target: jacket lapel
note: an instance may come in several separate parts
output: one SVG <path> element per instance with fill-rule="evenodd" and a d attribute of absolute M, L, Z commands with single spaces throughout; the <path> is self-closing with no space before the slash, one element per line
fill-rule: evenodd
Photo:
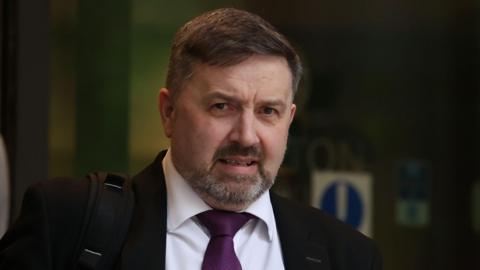
<path fill-rule="evenodd" d="M 300 208 L 294 207 L 284 199 L 275 194 L 271 193 L 271 199 L 281 244 L 283 257 L 286 270 L 306 269 L 317 270 L 329 270 L 330 268 L 327 251 L 321 240 L 316 237 L 312 237 L 309 227 L 311 226 L 306 218 L 302 218 L 299 214 Z"/>
<path fill-rule="evenodd" d="M 166 222 L 167 218 L 166 195 L 166 191 L 162 165 L 161 162 L 165 152 L 161 152 L 153 163 L 133 179 L 133 187 L 135 194 L 135 205 L 131 227 L 120 258 L 120 269 L 127 270 L 139 269 L 146 270 L 165 270 Z"/>

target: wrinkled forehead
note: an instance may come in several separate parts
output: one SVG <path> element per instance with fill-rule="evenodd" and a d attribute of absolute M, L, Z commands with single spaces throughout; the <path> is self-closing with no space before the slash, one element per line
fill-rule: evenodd
<path fill-rule="evenodd" d="M 185 82 L 183 89 L 190 88 L 194 90 L 202 91 L 196 94 L 206 94 L 210 92 L 216 92 L 233 95 L 243 99 L 250 99 L 254 96 L 261 96 L 265 98 L 271 97 L 277 99 L 282 99 L 286 102 L 291 101 L 293 97 L 292 81 L 291 79 L 292 75 L 284 58 L 275 56 L 253 56 L 237 64 L 229 66 L 214 66 L 206 64 L 197 64 L 194 69 L 188 81 Z"/>

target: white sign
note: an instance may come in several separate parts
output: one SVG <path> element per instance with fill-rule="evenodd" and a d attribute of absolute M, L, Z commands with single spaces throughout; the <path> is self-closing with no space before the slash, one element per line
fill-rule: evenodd
<path fill-rule="evenodd" d="M 339 219 L 349 224 L 356 229 L 366 235 L 372 237 L 373 202 L 372 195 L 372 184 L 373 182 L 371 174 L 367 173 L 341 172 L 334 171 L 326 172 L 315 171 L 312 173 L 311 186 L 311 202 L 313 206 L 321 209 L 335 216 Z"/>

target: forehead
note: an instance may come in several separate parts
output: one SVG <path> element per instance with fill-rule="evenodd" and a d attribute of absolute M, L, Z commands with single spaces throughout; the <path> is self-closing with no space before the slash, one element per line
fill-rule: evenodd
<path fill-rule="evenodd" d="M 283 57 L 274 56 L 254 55 L 239 63 L 231 66 L 223 67 L 214 66 L 203 64 L 198 64 L 194 67 L 194 71 L 192 76 L 186 84 L 185 91 L 190 88 L 194 91 L 196 95 L 205 95 L 214 92 L 219 92 L 245 99 L 260 98 L 281 98 L 287 100 L 293 99 L 292 80 L 292 75 L 287 62 Z"/>

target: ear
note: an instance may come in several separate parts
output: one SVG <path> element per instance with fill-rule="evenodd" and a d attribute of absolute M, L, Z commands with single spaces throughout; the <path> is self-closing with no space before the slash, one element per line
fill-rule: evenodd
<path fill-rule="evenodd" d="M 171 95 L 170 90 L 166 88 L 163 88 L 159 91 L 157 103 L 158 101 L 158 108 L 161 115 L 163 125 L 165 134 L 168 138 L 170 138 L 172 134 L 173 130 L 173 123 L 174 119 L 173 118 L 174 110 L 173 103 Z"/>
<path fill-rule="evenodd" d="M 290 116 L 289 125 L 291 124 L 294 118 L 296 111 L 296 105 L 292 103 L 290 112 Z"/>

